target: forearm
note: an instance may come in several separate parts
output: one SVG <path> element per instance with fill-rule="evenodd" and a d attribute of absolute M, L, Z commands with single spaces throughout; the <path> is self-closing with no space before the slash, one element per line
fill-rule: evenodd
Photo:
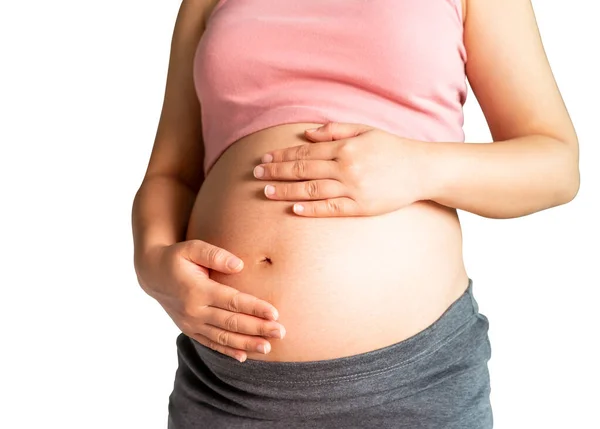
<path fill-rule="evenodd" d="M 566 143 L 544 136 L 533 135 L 504 141 L 483 144 L 475 143 L 450 143 L 424 142 L 426 173 L 426 191 L 428 199 L 433 200 L 443 205 L 471 212 L 489 218 L 515 218 L 567 203 L 575 197 L 579 188 L 578 152 Z"/>
<path fill-rule="evenodd" d="M 134 245 L 134 260 L 136 271 L 145 254 L 151 249 L 157 246 L 169 245 L 185 240 L 185 235 L 189 218 L 197 193 L 187 185 L 173 177 L 163 176 L 146 177 L 135 196 L 132 209 L 132 225 Z"/>

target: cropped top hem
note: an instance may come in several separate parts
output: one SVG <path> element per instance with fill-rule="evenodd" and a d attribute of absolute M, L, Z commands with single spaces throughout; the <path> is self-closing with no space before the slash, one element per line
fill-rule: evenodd
<path fill-rule="evenodd" d="M 461 0 L 331 0 L 305 0 L 301 2 L 262 0 L 219 0 L 211 11 L 194 57 L 194 85 L 200 104 L 205 155 L 203 167 L 206 176 L 227 149 L 243 137 L 277 125 L 296 123 L 352 122 L 366 124 L 408 138 L 429 141 L 464 141 L 462 109 L 467 95 L 465 67 L 467 55 L 463 39 L 463 17 Z"/>
<path fill-rule="evenodd" d="M 465 135 L 462 126 L 457 128 L 447 124 L 444 131 L 440 131 L 440 127 L 444 124 L 441 120 L 434 129 L 423 126 L 414 127 L 409 124 L 395 123 L 390 123 L 375 115 L 367 121 L 361 114 L 351 115 L 337 116 L 325 108 L 320 109 L 316 106 L 285 105 L 264 112 L 252 122 L 243 127 L 230 131 L 229 140 L 223 142 L 221 149 L 213 155 L 212 161 L 204 166 L 206 176 L 227 149 L 241 139 L 251 134 L 257 133 L 276 126 L 296 123 L 317 124 L 324 124 L 330 122 L 361 123 L 407 138 L 424 141 L 464 142 Z M 424 113 L 422 121 L 428 117 Z"/>

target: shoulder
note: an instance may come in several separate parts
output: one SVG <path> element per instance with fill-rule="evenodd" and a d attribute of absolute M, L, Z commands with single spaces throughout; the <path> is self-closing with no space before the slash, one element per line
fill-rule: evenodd
<path fill-rule="evenodd" d="M 215 6 L 219 3 L 219 0 L 199 0 L 189 1 L 183 0 L 180 5 L 177 20 L 178 25 L 187 29 L 203 30 L 205 28 L 207 20 Z"/>

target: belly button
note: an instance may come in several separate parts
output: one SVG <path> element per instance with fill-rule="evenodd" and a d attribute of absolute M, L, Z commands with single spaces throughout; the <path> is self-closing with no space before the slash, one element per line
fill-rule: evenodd
<path fill-rule="evenodd" d="M 268 264 L 272 265 L 272 261 L 271 258 L 267 257 L 262 257 L 264 258 L 259 262 Z"/>

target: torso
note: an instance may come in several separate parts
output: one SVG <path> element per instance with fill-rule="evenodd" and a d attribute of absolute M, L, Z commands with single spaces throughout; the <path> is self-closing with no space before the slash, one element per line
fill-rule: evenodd
<path fill-rule="evenodd" d="M 251 174 L 264 152 L 305 143 L 302 132 L 323 122 L 278 124 L 269 107 L 284 106 L 287 97 L 296 97 L 294 105 L 303 109 L 304 121 L 324 119 L 309 109 L 313 106 L 323 108 L 343 122 L 364 119 L 410 138 L 455 141 L 462 138 L 460 100 L 464 95 L 464 58 L 454 8 L 457 0 L 424 4 L 415 0 L 391 2 L 385 3 L 399 15 L 365 3 L 276 3 L 263 1 L 218 3 L 222 7 L 213 20 L 196 59 L 196 90 L 204 96 L 203 123 L 210 138 L 208 162 L 217 158 L 219 146 L 239 130 L 235 128 L 208 128 L 228 117 L 262 118 L 263 129 L 242 137 L 227 148 L 207 174 L 192 211 L 186 239 L 200 239 L 227 250 L 244 260 L 245 268 L 233 276 L 211 270 L 211 279 L 273 303 L 287 332 L 284 339 L 268 338 L 273 348 L 268 355 L 246 350 L 249 359 L 273 361 L 302 361 L 331 359 L 375 350 L 406 339 L 432 324 L 467 288 L 468 280 L 462 257 L 462 234 L 456 210 L 426 200 L 378 217 L 312 218 L 296 216 L 291 210 L 293 202 L 267 200 L 262 191 L 268 182 L 256 179 Z M 318 80 L 299 70 L 303 54 L 327 69 L 331 79 Z M 343 97 L 356 97 L 356 102 L 332 105 L 327 86 L 334 75 L 344 88 Z M 351 58 L 372 53 L 391 40 L 400 41 L 389 46 L 389 56 L 370 56 L 368 62 L 353 63 Z M 340 55 L 341 46 L 321 42 L 336 37 L 357 55 Z M 364 97 L 365 92 L 378 90 L 381 82 L 387 88 L 377 97 Z M 362 34 L 364 21 L 378 24 L 367 34 Z M 258 90 L 264 79 L 269 81 L 269 92 Z M 269 47 L 271 55 L 252 49 L 258 46 Z M 320 46 L 320 56 L 313 55 L 312 46 Z M 336 57 L 332 64 L 325 55 L 329 52 Z M 239 106 L 254 106 L 250 114 Z M 254 12 L 261 20 L 247 18 Z M 394 98 L 394 110 L 386 103 Z M 291 50 L 298 55 L 282 56 Z M 345 73 L 345 66 L 353 70 L 352 74 Z M 305 90 L 312 90 L 308 102 Z M 435 37 L 445 31 L 446 38 Z M 293 13 L 293 21 L 285 17 Z"/>
<path fill-rule="evenodd" d="M 384 347 L 410 337 L 433 323 L 467 287 L 468 279 L 463 262 L 461 230 L 456 210 L 430 202 L 418 202 L 395 212 L 373 217 L 317 218 L 299 217 L 291 212 L 292 202 L 267 200 L 263 193 L 265 182 L 254 178 L 251 172 L 266 151 L 306 143 L 300 136 L 304 130 L 320 124 L 301 123 L 276 126 L 246 136 L 231 145 L 215 164 L 203 183 L 190 217 L 187 239 L 200 239 L 228 250 L 244 260 L 245 266 L 242 272 L 232 275 L 211 271 L 211 279 L 271 302 L 279 310 L 279 321 L 287 328 L 284 339 L 269 339 L 273 349 L 267 354 L 248 351 L 248 359 L 275 361 L 300 361 L 328 359 L 352 355 Z"/>

